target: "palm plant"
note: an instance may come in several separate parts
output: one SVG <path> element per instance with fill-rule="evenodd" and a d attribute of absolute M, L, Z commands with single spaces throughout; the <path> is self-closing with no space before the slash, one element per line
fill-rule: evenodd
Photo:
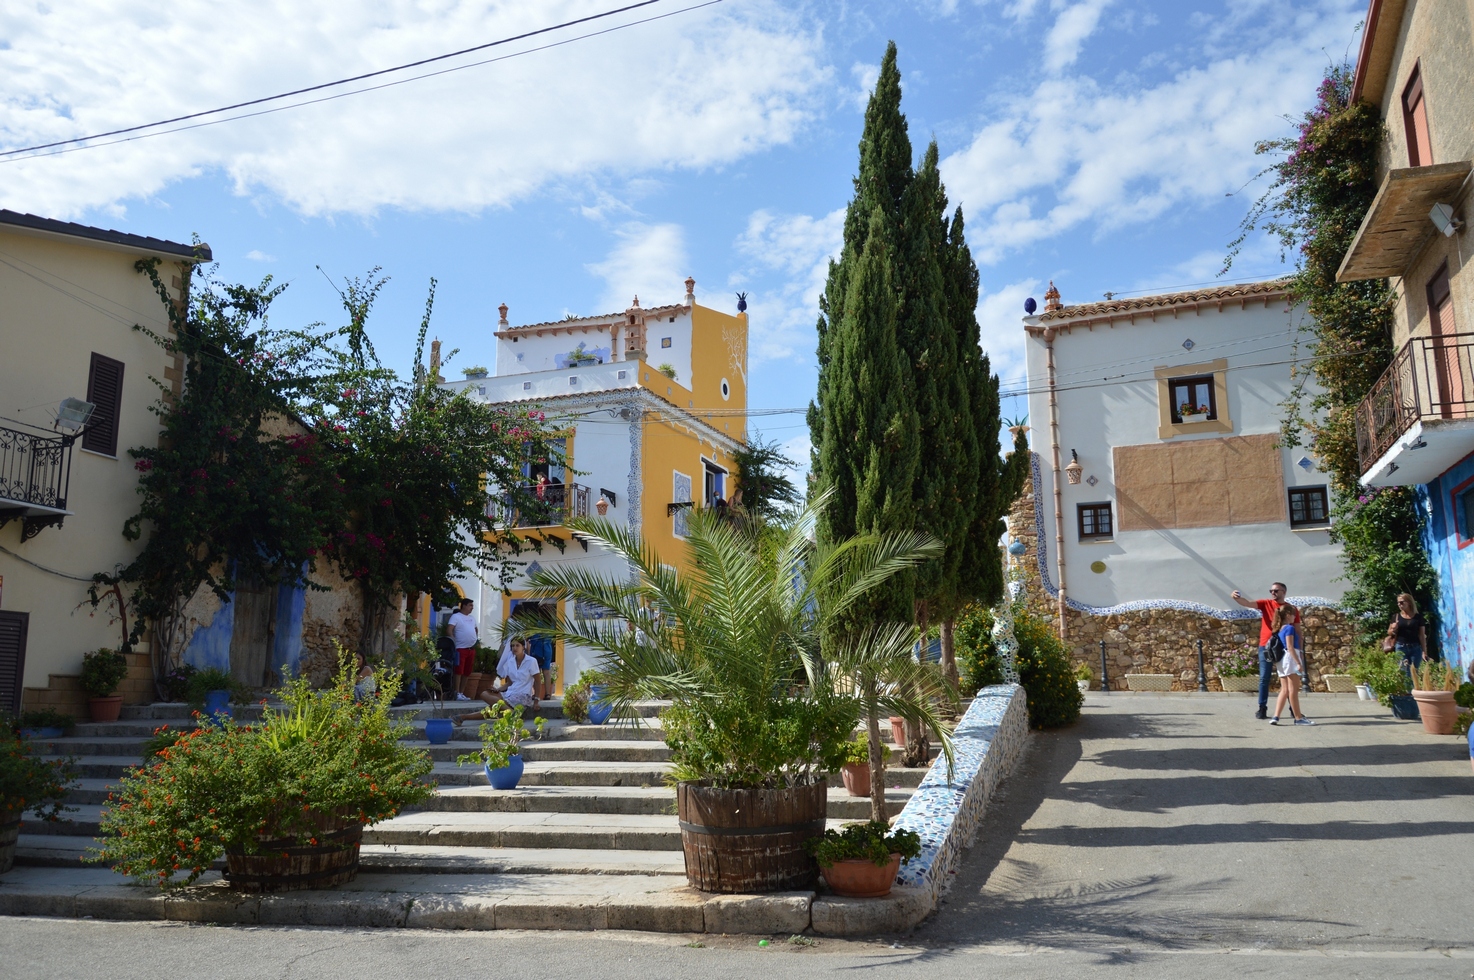
<path fill-rule="evenodd" d="M 933 699 L 951 695 L 935 666 L 918 663 L 911 652 L 915 631 L 902 624 L 846 625 L 859 599 L 892 575 L 938 555 L 942 545 L 920 533 L 863 536 L 833 545 L 815 543 L 813 530 L 827 494 L 816 500 L 782 531 L 776 549 L 707 511 L 691 514 L 687 539 L 691 559 L 686 573 L 664 564 L 646 540 L 604 519 L 577 519 L 571 526 L 626 561 L 630 575 L 612 576 L 574 565 L 543 568 L 529 580 L 531 598 L 567 600 L 562 607 L 595 606 L 614 614 L 603 618 L 512 619 L 508 631 L 544 633 L 597 651 L 605 692 L 617 716 L 634 724 L 634 700 L 670 699 L 663 721 L 676 781 L 693 781 L 726 789 L 808 785 L 840 767 L 858 717 L 868 718 L 874 808 L 884 820 L 884 782 L 878 718 L 886 711 L 941 730 Z M 943 740 L 950 766 L 951 741 Z"/>

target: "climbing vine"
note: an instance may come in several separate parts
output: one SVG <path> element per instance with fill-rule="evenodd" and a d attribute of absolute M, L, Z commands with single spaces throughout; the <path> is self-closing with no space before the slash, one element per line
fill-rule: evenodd
<path fill-rule="evenodd" d="M 1333 535 L 1344 544 L 1345 579 L 1351 584 L 1342 603 L 1348 611 L 1360 614 L 1369 639 L 1381 632 L 1395 611 L 1395 596 L 1404 591 L 1414 594 L 1426 608 L 1436 594 L 1436 579 L 1420 539 L 1421 520 L 1414 488 L 1362 489 L 1354 418 L 1357 407 L 1392 361 L 1395 295 L 1385 278 L 1340 284 L 1335 276 L 1377 191 L 1377 159 L 1386 135 L 1376 106 L 1351 99 L 1353 68 L 1345 63 L 1331 67 L 1320 84 L 1314 107 L 1302 117 L 1295 136 L 1258 142 L 1255 153 L 1283 155 L 1264 172 L 1273 176 L 1269 188 L 1245 217 L 1239 237 L 1231 244 L 1225 272 L 1249 235 L 1260 228 L 1277 238 L 1284 254 L 1296 252 L 1296 269 L 1289 281 L 1290 298 L 1309 313 L 1303 349 L 1310 357 L 1295 367 L 1297 386 L 1284 407 L 1283 442 L 1290 447 L 1305 441 L 1331 477 L 1334 515 Z M 1306 382 L 1313 379 L 1320 390 L 1308 395 Z"/>

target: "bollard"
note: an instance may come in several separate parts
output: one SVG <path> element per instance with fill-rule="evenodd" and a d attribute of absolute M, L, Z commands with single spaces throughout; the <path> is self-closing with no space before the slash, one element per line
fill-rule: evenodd
<path fill-rule="evenodd" d="M 1100 690 L 1104 693 L 1109 693 L 1107 666 L 1106 641 L 1103 638 L 1100 642 L 1102 686 Z"/>
<path fill-rule="evenodd" d="M 1197 642 L 1198 676 L 1198 690 L 1203 693 L 1208 691 L 1204 660 L 1203 645 L 1203 641 L 1200 637 Z"/>

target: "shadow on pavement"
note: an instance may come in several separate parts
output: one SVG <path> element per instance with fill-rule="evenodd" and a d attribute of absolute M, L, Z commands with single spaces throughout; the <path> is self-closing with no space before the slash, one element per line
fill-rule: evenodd
<path fill-rule="evenodd" d="M 1335 764 L 1350 767 L 1363 766 L 1406 766 L 1428 762 L 1446 762 L 1460 759 L 1461 744 L 1451 738 L 1445 741 L 1411 744 L 1383 743 L 1351 746 L 1328 746 L 1305 743 L 1276 748 L 1265 747 L 1106 749 L 1092 755 L 1092 762 L 1108 768 L 1133 770 L 1222 772 L 1232 770 L 1264 770 L 1299 767 L 1312 758 L 1319 764 Z"/>
<path fill-rule="evenodd" d="M 1213 805 L 1250 806 L 1268 803 L 1327 803 L 1418 800 L 1470 796 L 1474 783 L 1466 777 L 1403 775 L 1295 775 L 1279 776 L 1223 776 L 1171 775 L 1156 779 L 1132 778 L 1064 784 L 1059 797 L 1074 803 L 1086 803 L 1110 809 L 1146 813 L 1166 813 L 1179 807 Z"/>
<path fill-rule="evenodd" d="M 1341 820 L 1296 825 L 1265 821 L 1207 824 L 1201 823 L 1177 827 L 1152 826 L 1099 828 L 1063 826 L 1018 833 L 1019 843 L 1099 848 L 1317 841 L 1377 841 L 1474 834 L 1474 821 L 1369 822 Z"/>

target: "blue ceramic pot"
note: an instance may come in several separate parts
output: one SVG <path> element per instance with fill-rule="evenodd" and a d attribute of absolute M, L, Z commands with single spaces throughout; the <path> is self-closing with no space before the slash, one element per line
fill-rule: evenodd
<path fill-rule="evenodd" d="M 437 718 L 430 718 L 425 723 L 425 735 L 430 744 L 444 744 L 449 741 L 454 729 L 454 724 L 451 719 Z"/>
<path fill-rule="evenodd" d="M 220 720 L 233 716 L 230 700 L 231 692 L 227 690 L 213 690 L 206 693 L 204 708 L 207 716 Z"/>
<path fill-rule="evenodd" d="M 1411 695 L 1404 694 L 1400 695 L 1392 695 L 1388 700 L 1393 716 L 1401 720 L 1420 720 L 1420 712 L 1416 701 Z"/>
<path fill-rule="evenodd" d="M 20 731 L 21 736 L 25 738 L 39 740 L 46 740 L 63 737 L 64 733 L 63 729 L 59 727 L 42 727 L 40 728 L 22 728 Z"/>
<path fill-rule="evenodd" d="M 495 769 L 490 768 L 484 764 L 483 768 L 489 782 L 492 787 L 499 790 L 510 790 L 516 788 L 524 771 L 524 763 L 521 755 L 514 755 L 509 758 L 509 762 L 507 766 Z"/>
<path fill-rule="evenodd" d="M 603 702 L 605 691 L 604 687 L 600 685 L 595 685 L 590 688 L 588 706 L 588 720 L 590 724 L 600 725 L 604 724 L 612 713 L 613 705 Z"/>

